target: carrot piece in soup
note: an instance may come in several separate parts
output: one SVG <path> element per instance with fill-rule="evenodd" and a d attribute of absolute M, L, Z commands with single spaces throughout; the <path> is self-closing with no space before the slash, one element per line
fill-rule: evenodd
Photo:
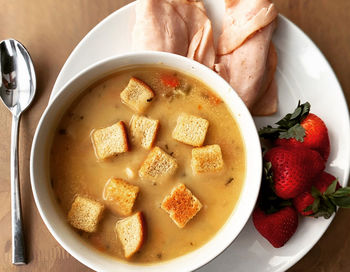
<path fill-rule="evenodd" d="M 162 74 L 161 77 L 161 81 L 164 86 L 169 87 L 173 87 L 175 88 L 179 86 L 180 85 L 180 81 L 179 80 L 176 76 L 169 74 Z"/>
<path fill-rule="evenodd" d="M 218 97 L 214 94 L 209 92 L 208 93 L 209 100 L 212 105 L 218 105 L 222 103 L 223 101 Z"/>

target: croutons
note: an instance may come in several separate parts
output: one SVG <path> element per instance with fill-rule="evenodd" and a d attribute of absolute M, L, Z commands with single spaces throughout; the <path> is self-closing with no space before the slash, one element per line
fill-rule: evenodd
<path fill-rule="evenodd" d="M 130 215 L 132 211 L 135 201 L 139 192 L 139 187 L 128 183 L 122 179 L 110 178 L 107 182 L 104 188 L 103 194 L 103 198 L 107 203 L 109 207 L 113 211 L 125 216 Z"/>
<path fill-rule="evenodd" d="M 74 200 L 71 207 L 70 211 L 68 213 L 68 222 L 74 227 L 78 229 L 82 230 L 86 232 L 94 232 L 97 230 L 98 224 L 102 216 L 104 208 L 104 205 L 94 200 L 81 196 L 77 196 Z"/>
<path fill-rule="evenodd" d="M 145 229 L 145 225 L 143 216 L 141 212 L 137 212 L 137 213 L 133 215 L 118 221 L 116 224 L 116 229 L 117 235 L 122 245 L 124 250 L 124 254 L 126 258 L 130 258 L 134 254 L 140 249 L 145 239 L 146 232 Z"/>
<path fill-rule="evenodd" d="M 150 87 L 145 83 L 137 78 L 131 77 L 131 78 L 126 88 L 122 91 L 120 95 L 122 102 L 132 109 L 133 110 L 139 113 L 140 113 L 144 112 L 151 103 L 151 102 L 154 97 L 154 93 Z"/>
<path fill-rule="evenodd" d="M 178 166 L 175 159 L 160 148 L 158 147 L 154 147 L 149 154 L 141 166 L 139 170 L 139 176 L 144 179 L 155 179 L 162 176 L 170 175 L 174 174 Z"/>
<path fill-rule="evenodd" d="M 205 119 L 184 113 L 183 113 L 178 117 L 176 126 L 172 133 L 172 137 L 176 140 L 183 143 L 198 147 L 203 145 L 206 135 L 209 124 L 209 122 Z"/>
<path fill-rule="evenodd" d="M 119 122 L 111 126 L 105 128 L 99 129 L 94 129 L 91 133 L 91 139 L 94 147 L 95 153 L 97 158 L 101 160 L 117 155 L 117 154 L 125 152 L 129 150 L 125 125 L 123 121 L 119 121 Z"/>
<path fill-rule="evenodd" d="M 170 217 L 179 228 L 183 228 L 187 223 L 191 219 L 199 212 L 203 205 L 199 201 L 184 184 L 180 184 L 174 187 L 169 195 L 165 197 L 161 205 L 161 208 L 168 213 Z"/>
<path fill-rule="evenodd" d="M 130 126 L 130 133 L 133 142 L 141 144 L 142 148 L 148 149 L 152 148 L 155 141 L 157 132 L 159 128 L 159 121 L 142 116 L 135 115 L 131 117 Z"/>
<path fill-rule="evenodd" d="M 223 168 L 224 163 L 222 157 L 221 149 L 219 145 L 215 144 L 213 145 L 209 145 L 202 147 L 197 148 L 193 148 L 192 151 L 191 165 L 194 173 L 199 173 L 216 172 L 222 170 Z"/>

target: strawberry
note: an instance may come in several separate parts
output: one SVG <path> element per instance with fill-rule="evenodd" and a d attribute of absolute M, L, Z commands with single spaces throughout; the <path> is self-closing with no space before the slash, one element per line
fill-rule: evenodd
<path fill-rule="evenodd" d="M 256 207 L 253 212 L 253 222 L 255 227 L 263 237 L 264 237 L 275 247 L 280 247 L 284 245 L 294 233 L 298 225 L 298 217 L 297 212 L 293 209 L 291 201 L 279 198 L 276 194 L 273 187 L 271 163 L 265 163 L 264 165 L 259 196 Z"/>
<path fill-rule="evenodd" d="M 260 207 L 256 207 L 253 213 L 253 222 L 255 227 L 261 235 L 265 238 L 276 248 L 282 247 L 292 236 L 295 232 L 297 228 L 298 224 L 298 219 L 297 212 L 291 207 L 285 207 L 278 211 L 273 213 L 269 214 L 263 211 Z"/>
<path fill-rule="evenodd" d="M 305 216 L 312 216 L 317 218 L 322 216 L 327 219 L 337 210 L 337 206 L 341 207 L 350 208 L 350 187 L 341 188 L 339 184 L 337 179 L 332 175 L 326 172 L 322 172 L 322 173 L 315 177 L 313 181 L 313 186 L 311 190 L 302 193 L 292 200 L 295 207 L 299 213 Z"/>
<path fill-rule="evenodd" d="M 270 126 L 264 127 L 259 130 L 259 135 L 264 138 L 269 139 L 274 139 L 276 145 L 284 146 L 305 147 L 315 150 L 321 154 L 325 161 L 328 159 L 330 151 L 330 144 L 328 130 L 325 124 L 317 115 L 310 113 L 310 104 L 307 102 L 303 104 L 299 102 L 296 110 L 292 113 L 287 114 L 284 118 L 277 122 L 277 129 Z"/>
<path fill-rule="evenodd" d="M 315 198 L 312 196 L 310 191 L 305 191 L 293 199 L 293 204 L 296 209 L 300 214 L 304 216 L 308 216 L 313 214 L 313 211 L 311 210 L 307 210 L 307 206 L 308 207 L 314 203 Z"/>
<path fill-rule="evenodd" d="M 271 149 L 265 153 L 264 160 L 271 163 L 271 175 L 270 179 L 275 191 L 276 195 L 283 199 L 288 199 L 293 198 L 305 191 L 310 190 L 313 178 L 321 172 L 325 167 L 325 162 L 319 153 L 308 148 L 300 147 L 279 146 Z"/>
<path fill-rule="evenodd" d="M 280 247 L 284 245 L 294 233 L 297 227 L 298 221 L 297 213 L 291 206 L 292 204 L 290 200 L 284 200 L 278 197 L 275 193 L 271 181 L 271 163 L 265 163 L 264 165 L 261 186 L 257 206 L 253 212 L 253 221 L 254 225 L 261 235 L 267 239 L 274 247 Z"/>

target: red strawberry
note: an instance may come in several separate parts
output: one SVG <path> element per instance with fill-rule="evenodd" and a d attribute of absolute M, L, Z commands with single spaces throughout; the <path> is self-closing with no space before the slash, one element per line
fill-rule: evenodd
<path fill-rule="evenodd" d="M 312 209 L 305 211 L 308 207 L 314 203 L 315 198 L 313 197 L 310 189 L 310 191 L 306 191 L 302 193 L 295 198 L 293 199 L 293 203 L 297 211 L 301 214 L 305 216 L 313 214 L 314 212 Z M 313 185 L 320 193 L 324 193 L 336 178 L 330 174 L 326 172 L 322 172 L 322 173 L 315 177 L 313 181 Z M 336 188 L 336 189 L 340 188 L 340 186 L 338 182 Z"/>
<path fill-rule="evenodd" d="M 327 219 L 335 212 L 338 206 L 348 208 L 350 207 L 350 187 L 341 188 L 336 178 L 327 172 L 323 172 L 314 178 L 313 183 L 313 188 L 310 190 L 302 193 L 292 200 L 295 207 L 299 213 L 305 216 L 321 217 L 322 216 Z"/>
<path fill-rule="evenodd" d="M 301 105 L 299 103 L 294 113 L 288 114 L 281 120 L 276 123 L 279 127 L 275 128 L 268 126 L 259 130 L 259 135 L 264 138 L 276 139 L 275 144 L 283 146 L 306 147 L 317 151 L 321 154 L 325 161 L 327 160 L 330 152 L 330 144 L 327 127 L 321 119 L 317 116 L 315 114 L 309 113 L 310 108 L 310 104 L 307 102 Z"/>
<path fill-rule="evenodd" d="M 303 127 L 305 131 L 305 136 L 302 141 L 295 140 L 297 138 L 283 139 L 277 139 L 275 143 L 278 145 L 283 145 L 294 146 L 298 147 L 303 146 L 317 151 L 321 154 L 325 161 L 327 160 L 330 152 L 330 145 L 328 133 L 328 129 L 322 120 L 317 116 L 315 114 L 309 113 L 307 117 L 299 124 Z"/>
<path fill-rule="evenodd" d="M 313 214 L 313 211 L 311 210 L 305 210 L 311 205 L 312 205 L 315 199 L 311 194 L 310 191 L 307 191 L 302 193 L 293 199 L 293 204 L 296 209 L 301 215 L 306 216 Z"/>
<path fill-rule="evenodd" d="M 291 207 L 286 207 L 274 213 L 270 214 L 266 213 L 257 206 L 253 212 L 253 222 L 255 227 L 262 236 L 264 237 L 276 248 L 282 247 L 291 237 L 295 232 L 297 228 L 298 224 L 298 219 L 297 212 Z"/>
<path fill-rule="evenodd" d="M 284 199 L 288 199 L 293 198 L 305 191 L 310 190 L 312 183 L 312 179 L 321 172 L 326 167 L 323 159 L 317 151 L 301 147 L 296 148 L 294 147 L 280 146 L 278 147 L 274 147 L 265 153 L 264 160 L 271 163 L 272 175 L 272 182 L 276 195 Z"/>

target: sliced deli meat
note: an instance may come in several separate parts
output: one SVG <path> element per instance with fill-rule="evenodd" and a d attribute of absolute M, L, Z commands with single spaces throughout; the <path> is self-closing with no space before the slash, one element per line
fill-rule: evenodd
<path fill-rule="evenodd" d="M 203 3 L 201 1 L 179 0 L 138 0 L 136 6 L 136 20 L 132 35 L 132 46 L 135 51 L 146 50 L 170 52 L 191 58 L 211 68 L 214 68 L 215 56 L 212 28 L 211 23 L 207 16 Z"/>
<path fill-rule="evenodd" d="M 218 42 L 218 54 L 222 55 L 230 53 L 240 46 L 253 34 L 274 21 L 278 14 L 277 10 L 274 5 L 268 0 L 225 0 L 226 10 L 225 14 L 223 31 Z"/>
<path fill-rule="evenodd" d="M 259 99 L 254 105 L 251 110 L 251 114 L 258 116 L 264 116 L 273 114 L 277 111 L 278 101 L 277 89 L 277 84 L 274 76 L 277 66 L 277 60 L 278 62 L 277 55 L 274 45 L 271 42 L 267 62 L 266 71 L 263 78 L 263 82 L 261 88 L 263 95 Z"/>
<path fill-rule="evenodd" d="M 181 55 L 186 55 L 188 48 L 188 32 L 187 27 L 183 19 L 175 9 L 168 1 L 162 0 L 140 0 L 136 2 L 136 19 L 132 35 L 132 48 L 137 51 L 143 50 L 162 51 L 169 52 Z"/>
<path fill-rule="evenodd" d="M 277 55 L 271 42 L 272 35 L 276 27 L 276 23 L 277 11 L 273 3 L 267 0 L 225 0 L 226 8 L 223 31 L 218 41 L 217 58 L 215 69 L 223 78 L 227 80 L 230 84 L 240 96 L 251 111 L 261 115 L 271 114 L 275 112 L 277 108 L 277 91 L 276 86 L 273 82 L 274 74 L 277 63 Z M 263 103 L 265 110 L 260 110 Z M 265 94 L 270 100 L 264 98 Z M 257 109 L 254 108 L 256 104 Z"/>
<path fill-rule="evenodd" d="M 256 103 L 251 111 L 252 115 L 257 116 L 265 116 L 274 114 L 277 110 L 278 103 L 277 94 L 277 90 L 278 90 L 276 81 L 273 79 L 266 92 L 262 98 Z"/>

